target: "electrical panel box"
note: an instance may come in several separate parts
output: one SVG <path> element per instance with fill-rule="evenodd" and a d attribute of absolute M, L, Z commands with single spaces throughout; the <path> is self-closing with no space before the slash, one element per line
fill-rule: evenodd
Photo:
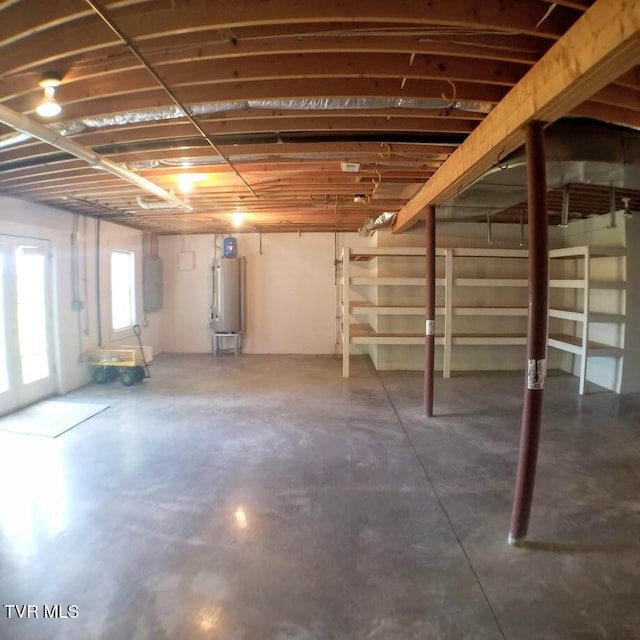
<path fill-rule="evenodd" d="M 161 311 L 163 307 L 163 289 L 162 262 L 160 258 L 151 256 L 143 256 L 143 306 L 145 313 L 151 313 Z"/>

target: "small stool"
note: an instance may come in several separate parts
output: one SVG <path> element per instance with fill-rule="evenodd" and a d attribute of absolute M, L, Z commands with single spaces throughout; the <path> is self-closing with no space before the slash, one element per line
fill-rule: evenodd
<path fill-rule="evenodd" d="M 212 355 L 217 356 L 224 352 L 229 352 L 233 351 L 235 356 L 240 355 L 242 347 L 242 332 L 212 332 Z M 233 346 L 230 348 L 222 349 L 221 345 L 224 338 L 229 338 L 233 340 Z"/>

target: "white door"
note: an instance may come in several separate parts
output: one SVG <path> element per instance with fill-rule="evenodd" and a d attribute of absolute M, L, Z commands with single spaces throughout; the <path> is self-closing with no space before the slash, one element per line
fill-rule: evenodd
<path fill-rule="evenodd" d="M 29 404 L 54 393 L 57 387 L 53 372 L 51 346 L 51 326 L 52 312 L 50 264 L 50 247 L 48 241 L 0 235 L 0 415 Z"/>

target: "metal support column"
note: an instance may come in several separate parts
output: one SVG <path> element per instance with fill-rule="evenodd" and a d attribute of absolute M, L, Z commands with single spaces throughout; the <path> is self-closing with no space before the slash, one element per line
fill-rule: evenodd
<path fill-rule="evenodd" d="M 426 298 L 425 309 L 426 326 L 425 331 L 425 360 L 424 383 L 424 414 L 429 417 L 433 416 L 434 367 L 435 343 L 435 321 L 436 275 L 435 206 L 427 206 L 425 220 L 425 254 L 426 258 L 425 283 Z"/>
<path fill-rule="evenodd" d="M 527 183 L 528 201 L 528 230 L 529 252 L 528 257 L 529 279 L 529 306 L 527 352 L 528 356 L 527 383 L 524 396 L 519 457 L 509 539 L 509 544 L 517 546 L 527 533 L 534 488 L 543 402 L 544 385 L 546 369 L 549 268 L 547 207 L 546 196 L 546 167 L 543 129 L 540 123 L 529 123 L 526 128 Z"/>

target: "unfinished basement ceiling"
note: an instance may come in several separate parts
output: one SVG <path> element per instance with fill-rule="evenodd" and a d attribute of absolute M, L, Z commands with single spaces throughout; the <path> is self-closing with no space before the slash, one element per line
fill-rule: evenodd
<path fill-rule="evenodd" d="M 355 230 L 383 212 L 400 210 L 483 120 L 487 114 L 593 3 L 589 0 L 505 2 L 383 0 L 307 2 L 284 0 L 231 2 L 226 0 L 121 0 L 114 2 L 22 0 L 0 3 L 0 105 L 54 129 L 62 137 L 150 181 L 187 205 L 179 208 L 141 189 L 140 184 L 108 171 L 97 171 L 84 160 L 5 125 L 0 125 L 0 193 L 165 234 L 227 231 L 234 214 L 244 214 L 246 230 L 282 231 Z M 636 66 L 571 111 L 571 116 L 640 127 L 640 75 Z M 55 94 L 63 108 L 61 115 L 47 121 L 34 113 L 44 91 L 38 85 L 44 73 L 58 72 L 63 79 Z M 607 182 L 585 190 L 582 211 L 596 212 L 607 199 Z M 627 185 L 634 208 L 640 207 L 635 187 Z M 463 219 L 475 219 L 461 209 Z M 504 209 L 519 205 L 511 200 Z"/>
<path fill-rule="evenodd" d="M 623 198 L 628 198 L 632 208 L 640 203 L 640 131 L 589 121 L 564 119 L 551 125 L 545 131 L 546 180 L 549 191 L 547 200 L 550 224 L 559 224 L 561 216 L 564 186 L 568 189 L 569 220 L 610 213 L 612 204 L 615 211 L 623 206 Z M 437 209 L 437 219 L 451 219 L 471 221 L 486 221 L 488 215 L 495 222 L 520 222 L 520 214 L 527 220 L 526 201 L 526 156 L 523 148 L 500 160 L 499 164 L 487 172 Z"/>

